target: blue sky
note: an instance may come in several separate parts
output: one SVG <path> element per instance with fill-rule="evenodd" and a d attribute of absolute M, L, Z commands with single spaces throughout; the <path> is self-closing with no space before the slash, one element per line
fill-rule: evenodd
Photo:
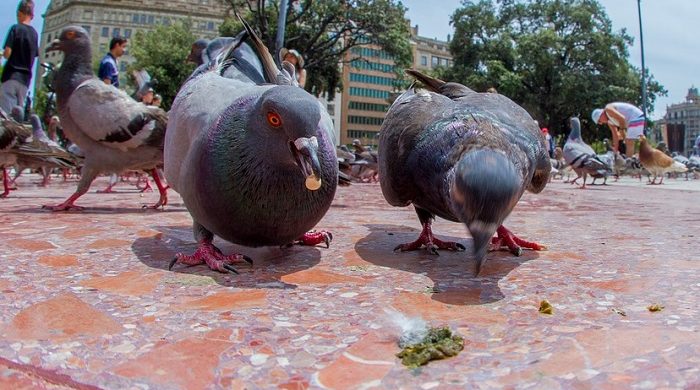
<path fill-rule="evenodd" d="M 646 66 L 654 76 L 669 92 L 667 97 L 661 97 L 656 103 L 652 118 L 662 117 L 667 105 L 684 101 L 688 88 L 692 85 L 700 87 L 700 41 L 697 37 L 697 27 L 700 20 L 700 0 L 642 0 L 642 10 Z M 415 0 L 401 0 L 408 9 L 407 17 L 411 19 L 412 25 L 419 24 L 419 35 L 446 40 L 447 34 L 453 34 L 453 29 L 449 22 L 449 16 L 461 5 L 461 0 L 441 0 L 437 1 Z M 637 10 L 637 0 L 598 0 L 605 7 L 616 31 L 624 28 L 635 40 L 634 45 L 629 50 L 631 64 L 641 68 L 641 60 L 639 42 L 639 30 Z M 16 22 L 15 14 L 17 1 L 9 0 L 0 0 L 0 31 L 2 43 L 10 26 Z M 42 16 L 50 0 L 36 0 L 36 14 L 33 24 L 40 33 L 43 22 Z"/>

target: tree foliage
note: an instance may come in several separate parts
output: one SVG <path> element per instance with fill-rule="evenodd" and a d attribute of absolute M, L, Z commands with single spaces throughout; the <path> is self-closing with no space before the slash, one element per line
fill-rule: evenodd
<path fill-rule="evenodd" d="M 177 23 L 170 25 L 159 25 L 152 31 L 148 33 L 141 31 L 137 32 L 129 44 L 130 51 L 136 60 L 131 66 L 129 70 L 136 69 L 145 69 L 157 83 L 154 89 L 163 97 L 162 107 L 167 110 L 170 106 L 183 82 L 187 79 L 194 69 L 194 65 L 186 63 L 185 60 L 190 51 L 191 45 L 197 39 L 191 31 L 191 22 L 187 21 L 183 23 Z"/>
<path fill-rule="evenodd" d="M 340 63 L 361 59 L 361 55 L 356 53 L 350 49 L 367 44 L 376 44 L 394 58 L 398 75 L 402 77 L 402 70 L 412 65 L 412 52 L 410 44 L 410 30 L 405 18 L 406 8 L 399 2 L 392 0 L 302 0 L 291 2 L 287 10 L 285 32 L 285 47 L 298 50 L 305 57 L 305 68 L 307 72 L 306 90 L 317 96 L 327 92 L 331 100 L 336 91 L 342 89 Z M 261 0 L 254 2 L 243 0 L 224 0 L 241 14 L 254 28 L 271 51 L 275 51 L 275 38 L 279 13 L 278 2 Z M 243 28 L 235 18 L 228 18 L 219 30 L 222 36 L 234 36 Z"/>
<path fill-rule="evenodd" d="M 455 27 L 455 36 L 450 45 L 455 65 L 440 74 L 446 79 L 461 82 L 480 92 L 492 87 L 522 105 L 543 126 L 549 127 L 556 134 L 566 132 L 568 116 L 579 115 L 593 138 L 609 137 L 609 130 L 595 126 L 589 119 L 591 111 L 613 101 L 627 101 L 641 106 L 641 72 L 628 62 L 628 49 L 633 40 L 625 31 L 613 32 L 611 22 L 597 0 L 483 0 L 477 1 L 465 0 L 452 16 L 451 22 Z M 657 96 L 667 93 L 647 72 L 648 97 L 647 106 L 650 111 Z"/>

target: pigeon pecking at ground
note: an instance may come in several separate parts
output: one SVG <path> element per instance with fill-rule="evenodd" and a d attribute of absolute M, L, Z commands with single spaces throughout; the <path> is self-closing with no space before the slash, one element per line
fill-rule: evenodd
<path fill-rule="evenodd" d="M 570 182 L 574 184 L 579 178 L 583 178 L 583 185 L 579 188 L 585 189 L 587 176 L 590 175 L 594 178 L 604 178 L 612 172 L 612 167 L 609 167 L 605 162 L 601 161 L 592 148 L 584 142 L 581 136 L 580 125 L 580 120 L 576 116 L 569 119 L 571 131 L 564 146 L 563 151 L 564 158 L 567 164 L 569 164 L 577 175 L 575 179 Z"/>
<path fill-rule="evenodd" d="M 54 82 L 57 98 L 58 111 L 65 135 L 83 151 L 84 159 L 77 191 L 64 202 L 55 206 L 43 206 L 53 211 L 78 210 L 83 208 L 74 204 L 75 200 L 87 192 L 93 180 L 101 173 L 119 173 L 129 170 L 145 170 L 151 173 L 160 191 L 160 199 L 152 208 L 163 206 L 167 203 L 167 188 L 161 183 L 156 170 L 163 162 L 163 145 L 168 116 L 162 109 L 145 105 L 135 101 L 123 91 L 105 83 L 94 76 L 92 68 L 91 46 L 89 36 L 83 28 L 76 26 L 70 26 L 63 29 L 58 38 L 52 42 L 47 51 L 58 50 L 64 52 L 64 60 L 60 69 L 56 71 Z"/>
<path fill-rule="evenodd" d="M 421 90 L 412 86 L 393 103 L 380 129 L 379 148 L 379 169 L 381 189 L 386 200 L 393 206 L 401 207 L 413 204 L 423 229 L 417 241 L 397 246 L 395 250 L 415 250 L 424 245 L 431 253 L 437 254 L 437 249 L 465 250 L 461 244 L 441 241 L 433 236 L 431 225 L 436 215 L 451 221 L 464 223 L 473 237 L 477 276 L 489 249 L 497 249 L 505 245 L 514 255 L 520 255 L 522 247 L 537 250 L 546 249 L 541 245 L 521 240 L 502 225 L 526 189 L 536 193 L 542 191 L 548 181 L 551 168 L 543 134 L 527 112 L 503 95 L 491 93 L 477 93 L 460 84 L 441 81 L 413 70 L 406 72 L 424 84 L 427 90 Z"/>
<path fill-rule="evenodd" d="M 212 270 L 236 272 L 233 263 L 242 260 L 250 262 L 250 258 L 240 254 L 224 255 L 212 243 L 214 234 L 236 244 L 253 247 L 289 244 L 298 240 L 307 245 L 329 242 L 332 237 L 328 232 L 309 232 L 327 212 L 335 193 L 338 181 L 338 164 L 332 134 L 332 121 L 317 99 L 296 85 L 293 66 L 285 61 L 282 72 L 276 66 L 270 53 L 248 25 L 244 22 L 245 30 L 211 61 L 204 72 L 199 68 L 181 88 L 172 106 L 165 144 L 165 175 L 169 183 L 181 196 L 193 219 L 194 234 L 199 246 L 193 255 L 177 254 L 170 267 L 178 262 L 190 265 L 206 263 Z M 260 84 L 254 80 L 266 80 Z"/>

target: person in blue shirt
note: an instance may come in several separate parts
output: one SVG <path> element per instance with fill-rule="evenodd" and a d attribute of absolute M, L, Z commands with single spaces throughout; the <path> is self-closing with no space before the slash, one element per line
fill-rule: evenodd
<path fill-rule="evenodd" d="M 38 56 L 38 35 L 36 31 L 30 24 L 34 15 L 34 3 L 30 0 L 24 0 L 19 2 L 17 10 L 17 23 L 10 28 L 4 44 L 3 56 L 6 60 L 0 80 L 3 84 L 0 88 L 0 107 L 7 113 L 11 112 L 12 108 L 16 106 L 24 107 L 26 98 L 32 75 L 35 58 Z"/>
<path fill-rule="evenodd" d="M 102 80 L 107 84 L 110 84 L 118 88 L 119 86 L 119 73 L 118 60 L 124 53 L 128 42 L 127 39 L 120 37 L 114 37 L 110 43 L 110 50 L 101 60 L 98 72 L 98 78 Z"/>

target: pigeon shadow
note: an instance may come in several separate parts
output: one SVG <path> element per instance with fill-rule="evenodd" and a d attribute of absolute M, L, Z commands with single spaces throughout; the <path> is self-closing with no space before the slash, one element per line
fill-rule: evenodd
<path fill-rule="evenodd" d="M 97 207 L 83 206 L 84 209 L 77 211 L 56 211 L 56 212 L 43 208 L 43 206 L 39 206 L 16 209 L 5 211 L 8 213 L 31 213 L 35 214 L 42 213 L 80 214 L 90 215 L 88 214 L 140 214 L 180 212 L 186 211 L 184 205 L 181 207 L 173 207 L 167 206 L 163 208 L 154 209 L 147 207 Z"/>
<path fill-rule="evenodd" d="M 205 264 L 190 266 L 179 263 L 175 264 L 169 272 L 210 277 L 213 281 L 223 286 L 246 288 L 270 288 L 293 289 L 298 286 L 281 281 L 283 276 L 311 268 L 318 264 L 321 258 L 320 247 L 308 247 L 294 246 L 282 248 L 273 246 L 256 248 L 242 246 L 230 243 L 216 237 L 214 243 L 225 255 L 237 253 L 246 255 L 253 259 L 252 265 L 242 261 L 233 265 L 239 274 L 223 273 L 209 269 Z M 137 238 L 133 243 L 131 248 L 133 252 L 142 263 L 149 267 L 167 271 L 170 263 L 176 253 L 193 254 L 197 248 L 197 244 L 194 240 L 191 226 L 175 226 L 169 225 L 152 227 L 160 233 L 150 237 Z"/>
<path fill-rule="evenodd" d="M 442 240 L 460 242 L 467 248 L 462 252 L 442 250 L 438 256 L 431 254 L 423 248 L 416 251 L 404 252 L 392 252 L 394 246 L 416 240 L 420 233 L 417 229 L 404 226 L 380 224 L 367 224 L 370 234 L 356 242 L 355 250 L 362 259 L 376 265 L 427 276 L 433 281 L 433 287 L 426 289 L 433 300 L 452 305 L 479 305 L 495 302 L 505 298 L 498 285 L 498 281 L 514 269 L 525 262 L 539 257 L 538 252 L 525 250 L 519 258 L 506 251 L 489 252 L 483 264 L 479 275 L 475 276 L 476 263 L 472 254 L 473 248 L 471 239 L 465 231 L 465 237 L 455 237 L 437 233 L 437 238 Z"/>

